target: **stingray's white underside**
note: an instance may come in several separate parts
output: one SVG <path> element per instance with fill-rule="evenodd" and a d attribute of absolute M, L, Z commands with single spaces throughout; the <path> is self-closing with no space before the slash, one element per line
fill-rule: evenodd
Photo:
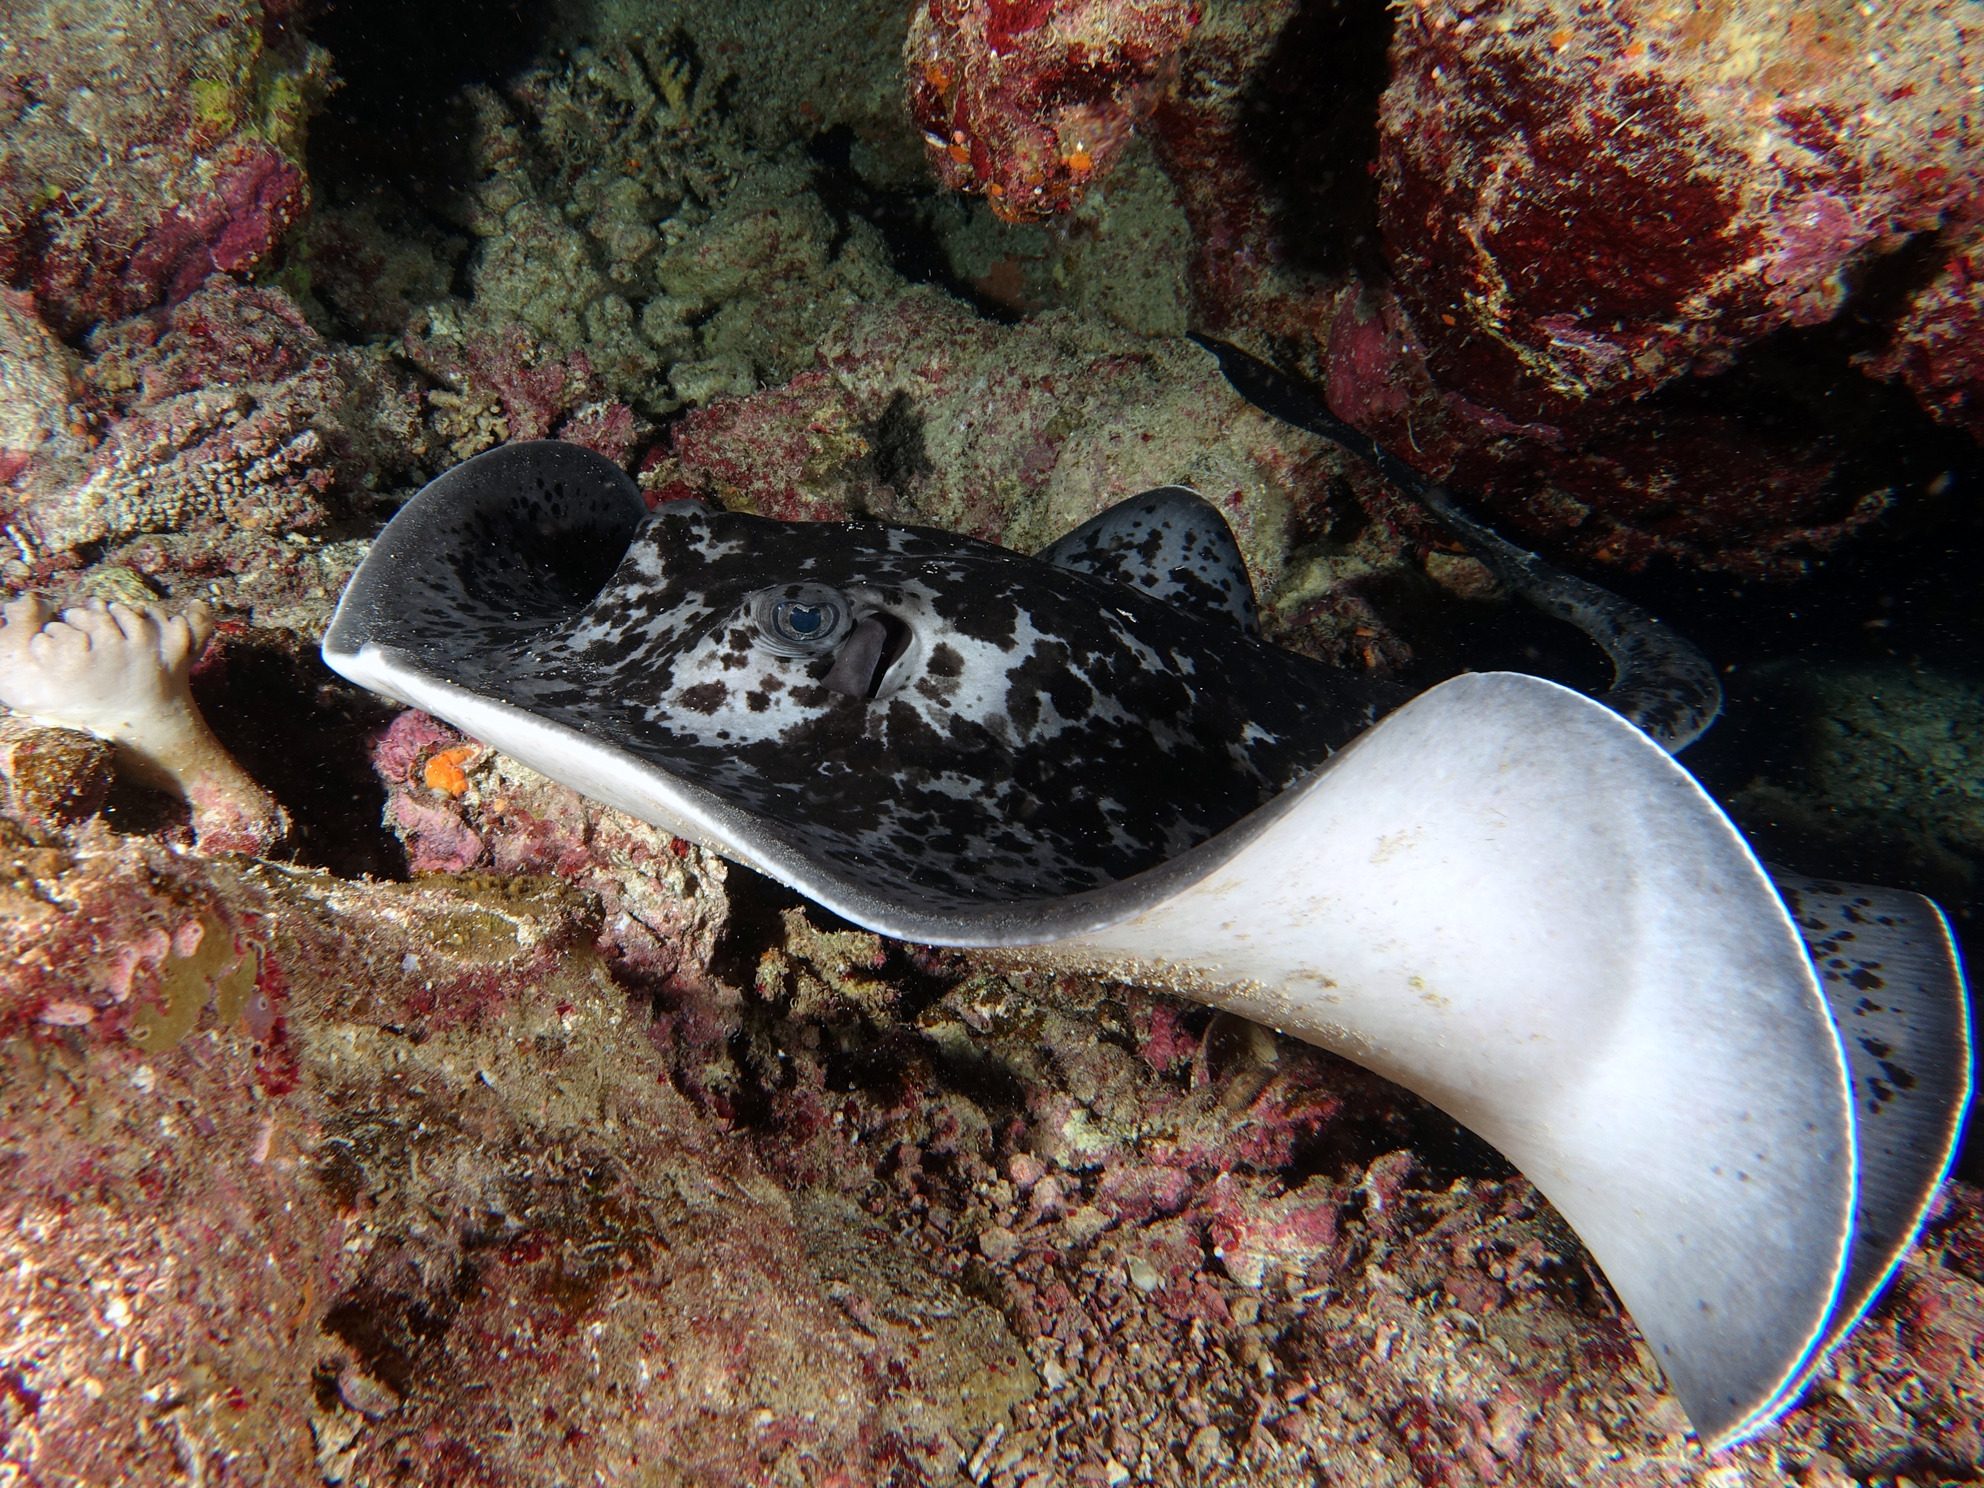
<path fill-rule="evenodd" d="M 1605 1271 L 1706 1443 L 1726 1444 L 1771 1418 L 1810 1363 L 1841 1282 L 1856 1202 L 1853 1113 L 1839 1039 L 1797 931 L 1744 840 L 1690 776 L 1641 732 L 1596 702 L 1544 680 L 1517 674 L 1463 675 L 1405 705 L 1312 775 L 1212 841 L 1144 875 L 1073 898 L 937 912 L 878 897 L 856 877 L 797 855 L 772 824 L 597 740 L 427 675 L 390 648 L 326 655 L 352 681 L 426 710 L 572 788 L 765 872 L 852 920 L 902 938 L 957 945 L 1043 945 L 1054 959 L 1185 992 L 1338 1052 L 1421 1094 L 1496 1146 L 1551 1199 Z"/>

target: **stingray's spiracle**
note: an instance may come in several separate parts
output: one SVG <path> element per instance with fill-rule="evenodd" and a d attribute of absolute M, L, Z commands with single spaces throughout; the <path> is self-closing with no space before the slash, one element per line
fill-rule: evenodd
<path fill-rule="evenodd" d="M 1604 649 L 1615 669 L 1613 686 L 1597 699 L 1636 724 L 1670 753 L 1678 753 L 1702 735 L 1720 712 L 1723 694 L 1713 664 L 1693 645 L 1646 611 L 1597 585 L 1564 573 L 1462 512 L 1452 492 L 1427 477 L 1332 412 L 1323 400 L 1298 380 L 1231 344 L 1196 333 L 1192 338 L 1215 357 L 1230 387 L 1262 411 L 1327 439 L 1372 464 L 1391 483 L 1429 509 L 1500 582 L 1540 611 L 1576 626 Z"/>

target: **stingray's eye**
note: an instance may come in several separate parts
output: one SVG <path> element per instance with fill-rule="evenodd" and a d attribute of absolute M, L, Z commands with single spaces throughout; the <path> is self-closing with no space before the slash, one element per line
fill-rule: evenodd
<path fill-rule="evenodd" d="M 831 630 L 837 617 L 835 607 L 830 604 L 806 604 L 796 601 L 786 601 L 774 606 L 772 613 L 773 627 L 781 638 L 803 645 L 816 641 L 822 634 Z"/>
<path fill-rule="evenodd" d="M 747 602 L 747 609 L 757 629 L 759 644 L 776 655 L 798 658 L 825 655 L 835 650 L 854 627 L 851 606 L 846 596 L 836 590 L 817 584 L 798 584 L 762 591 Z"/>

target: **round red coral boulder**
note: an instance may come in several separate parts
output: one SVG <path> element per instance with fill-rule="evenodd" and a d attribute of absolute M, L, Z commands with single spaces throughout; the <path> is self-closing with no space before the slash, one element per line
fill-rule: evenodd
<path fill-rule="evenodd" d="M 1631 3 L 1597 11 L 1562 0 L 1417 0 L 1400 14 L 1382 117 L 1383 230 L 1401 287 L 1441 384 L 1517 419 L 1559 418 L 1579 403 L 1631 399 L 1683 373 L 1719 371 L 1737 350 L 1782 327 L 1827 321 L 1846 299 L 1853 271 L 1910 233 L 1934 227 L 1979 190 L 1984 126 L 1972 89 L 1984 81 L 1984 51 L 1937 0 L 1819 11 L 1741 0 L 1696 7 Z"/>

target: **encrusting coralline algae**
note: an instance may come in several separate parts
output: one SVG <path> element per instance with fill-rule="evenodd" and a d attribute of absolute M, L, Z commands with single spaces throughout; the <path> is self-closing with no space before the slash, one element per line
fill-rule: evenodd
<path fill-rule="evenodd" d="M 310 118 L 367 59 L 327 54 L 288 0 L 27 0 L 0 32 L 0 574 L 8 597 L 214 615 L 187 686 L 217 737 L 290 820 L 287 858 L 228 852 L 94 736 L 10 716 L 0 728 L 0 1165 L 0 1463 L 28 1482 L 1028 1484 L 1916 1484 L 1984 1473 L 1984 1207 L 1956 1181 L 1890 1294 L 1783 1423 L 1708 1460 L 1596 1270 L 1529 1184 L 1427 1106 L 1342 1061 L 1169 997 L 855 932 L 717 859 L 539 777 L 423 715 L 384 710 L 316 668 L 314 645 L 378 521 L 429 476 L 505 439 L 566 437 L 623 462 L 648 491 L 798 520 L 881 515 L 1035 548 L 1137 488 L 1185 479 L 1222 505 L 1250 562 L 1273 638 L 1355 668 L 1397 672 L 1448 656 L 1454 626 L 1500 602 L 1488 574 L 1361 469 L 1238 401 L 1181 331 L 1219 329 L 1320 377 L 1341 413 L 1576 555 L 1785 574 L 1915 495 L 1829 484 L 1852 430 L 1766 429 L 1637 397 L 1784 325 L 1822 321 L 1872 256 L 1937 223 L 1942 253 L 1855 356 L 1952 427 L 1976 429 L 1976 206 L 1973 24 L 1949 4 L 1868 16 L 1416 5 L 1383 22 L 1278 5 L 953 4 L 786 10 L 618 3 L 551 20 L 534 59 L 458 90 L 459 155 L 440 176 L 356 187 L 305 149 Z M 1797 791 L 1817 818 L 1937 793 L 1967 757 L 1948 742 L 1899 762 L 1867 749 Z M 1587 304 L 1568 280 L 1627 272 L 1500 211 L 1494 192 L 1519 177 L 1535 214 L 1602 222 L 1635 276 L 1633 306 Z M 1288 156 L 1313 173 L 1292 200 L 1250 133 L 1277 99 L 1306 121 Z M 1747 297 L 1704 311 L 1688 279 L 1735 266 Z M 1960 883 L 1975 855 L 1954 809 L 1935 831 Z M 1660 209 L 1617 187 L 1621 169 L 1661 185 Z"/>

